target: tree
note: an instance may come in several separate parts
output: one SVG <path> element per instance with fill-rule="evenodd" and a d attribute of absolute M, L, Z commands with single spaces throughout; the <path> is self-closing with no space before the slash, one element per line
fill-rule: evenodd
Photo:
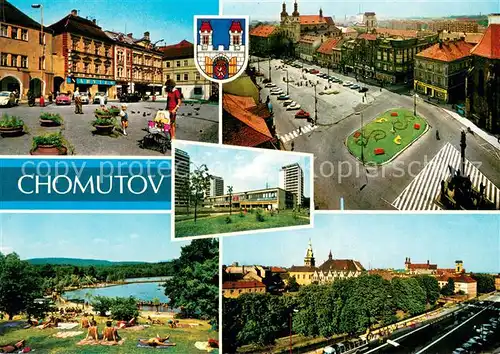
<path fill-rule="evenodd" d="M 300 286 L 297 282 L 295 277 L 293 276 L 289 278 L 287 285 L 285 289 L 289 292 L 295 292 L 299 291 Z"/>
<path fill-rule="evenodd" d="M 241 311 L 241 300 L 237 298 L 234 299 L 230 298 L 223 298 L 222 313 L 222 322 L 224 325 L 224 329 L 222 334 L 223 338 L 223 348 L 226 353 L 236 353 L 238 347 L 242 345 L 238 339 L 239 334 L 243 328 L 243 318 L 246 314 Z"/>
<path fill-rule="evenodd" d="M 441 289 L 441 294 L 445 296 L 450 296 L 454 294 L 455 292 L 455 283 L 453 279 L 453 278 L 450 277 L 448 280 L 447 284 Z"/>
<path fill-rule="evenodd" d="M 419 283 L 421 287 L 425 290 L 427 303 L 431 306 L 433 306 L 439 298 L 440 289 L 439 288 L 439 284 L 436 278 L 428 275 L 420 275 L 415 277 Z"/>
<path fill-rule="evenodd" d="M 232 198 L 233 188 L 232 186 L 228 186 L 229 201 L 230 215 L 232 214 Z"/>
<path fill-rule="evenodd" d="M 29 263 L 25 261 L 21 261 L 19 257 L 15 252 L 4 256 L 0 253 L 0 310 L 6 313 L 10 320 L 15 315 L 26 311 L 36 298 L 41 297 L 43 293 L 41 286 L 43 282 L 39 275 Z"/>
<path fill-rule="evenodd" d="M 427 302 L 426 292 L 420 285 L 417 279 L 413 278 L 398 278 L 398 277 L 391 280 L 394 299 L 397 308 L 414 316 L 419 314 L 425 311 L 425 306 Z"/>
<path fill-rule="evenodd" d="M 198 203 L 203 200 L 203 196 L 210 183 L 210 176 L 208 172 L 208 167 L 204 164 L 203 164 L 191 173 L 190 184 L 191 191 L 194 199 L 194 222 L 198 221 L 197 220 L 197 211 Z"/>
<path fill-rule="evenodd" d="M 161 303 L 159 298 L 155 297 L 152 301 L 153 305 L 155 306 L 157 314 L 159 311 L 159 307 Z"/>
<path fill-rule="evenodd" d="M 476 274 L 471 274 L 471 277 L 476 280 L 477 284 L 477 293 L 489 293 L 495 291 L 495 280 L 494 276 L 488 274 L 474 273 Z"/>
<path fill-rule="evenodd" d="M 111 310 L 110 309 L 113 303 L 113 299 L 109 297 L 99 296 L 95 296 L 93 299 L 92 304 L 93 310 L 99 313 L 100 316 L 106 316 L 106 313 Z"/>
<path fill-rule="evenodd" d="M 132 297 L 126 298 L 122 298 L 118 297 L 111 300 L 110 313 L 111 311 L 111 318 L 115 320 L 128 321 L 132 319 L 136 319 L 139 315 L 139 311 L 137 307 L 137 300 Z"/>
<path fill-rule="evenodd" d="M 164 284 L 166 296 L 170 298 L 170 306 L 182 309 L 184 314 L 192 318 L 200 318 L 209 319 L 212 324 L 218 325 L 218 318 L 219 308 L 218 304 L 219 294 L 219 245 L 217 239 L 201 239 L 199 240 L 193 240 L 189 245 L 182 247 L 181 254 L 179 258 L 173 261 L 173 276 Z"/>

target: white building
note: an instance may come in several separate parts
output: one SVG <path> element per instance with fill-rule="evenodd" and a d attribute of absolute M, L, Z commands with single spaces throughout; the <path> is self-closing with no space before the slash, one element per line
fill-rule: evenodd
<path fill-rule="evenodd" d="M 206 191 L 205 196 L 208 197 L 213 197 L 220 196 L 224 195 L 224 182 L 222 177 L 215 176 L 211 176 L 210 179 L 210 183 Z"/>
<path fill-rule="evenodd" d="M 176 207 L 187 206 L 189 194 L 187 186 L 189 185 L 190 171 L 190 157 L 188 153 L 180 149 L 176 148 L 175 151 L 175 204 Z"/>
<path fill-rule="evenodd" d="M 302 205 L 304 197 L 304 175 L 302 169 L 298 163 L 295 163 L 290 165 L 284 166 L 281 169 L 279 173 L 279 187 L 296 195 L 297 201 L 297 205 Z"/>

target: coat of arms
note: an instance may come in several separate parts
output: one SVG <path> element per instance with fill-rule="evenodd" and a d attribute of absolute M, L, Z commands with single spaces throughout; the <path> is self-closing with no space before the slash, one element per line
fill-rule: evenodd
<path fill-rule="evenodd" d="M 248 60 L 249 34 L 247 17 L 209 16 L 195 16 L 195 49 L 194 53 L 196 66 L 206 79 L 221 83 L 232 81 L 245 71 Z"/>

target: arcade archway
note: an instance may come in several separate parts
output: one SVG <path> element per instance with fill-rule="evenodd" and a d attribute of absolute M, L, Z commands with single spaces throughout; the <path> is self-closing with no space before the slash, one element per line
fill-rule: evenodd
<path fill-rule="evenodd" d="M 43 81 L 38 78 L 33 78 L 30 80 L 30 84 L 29 89 L 33 95 L 33 96 L 37 98 L 41 96 L 43 91 Z"/>
<path fill-rule="evenodd" d="M 17 78 L 13 76 L 4 76 L 0 81 L 0 91 L 10 91 L 12 92 L 17 90 L 18 94 L 22 92 L 22 85 L 21 81 Z"/>
<path fill-rule="evenodd" d="M 53 82 L 53 91 L 56 92 L 60 92 L 61 90 L 61 86 L 64 82 L 64 78 L 57 76 L 55 76 Z"/>

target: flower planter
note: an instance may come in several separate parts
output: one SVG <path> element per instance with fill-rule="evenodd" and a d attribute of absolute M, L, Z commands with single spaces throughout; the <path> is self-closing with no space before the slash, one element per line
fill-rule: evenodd
<path fill-rule="evenodd" d="M 63 146 L 59 147 L 58 147 L 54 145 L 40 145 L 35 148 L 31 150 L 30 151 L 30 155 L 67 155 L 67 148 Z"/>
<path fill-rule="evenodd" d="M 416 123 L 414 125 L 414 129 L 419 130 L 420 130 L 421 127 L 420 124 Z"/>
<path fill-rule="evenodd" d="M 52 120 L 44 119 L 39 119 L 40 125 L 46 127 L 54 127 L 59 126 L 62 124 L 60 123 Z"/>
<path fill-rule="evenodd" d="M 393 117 L 398 117 L 398 113 L 396 112 L 392 112 L 391 115 Z"/>
<path fill-rule="evenodd" d="M 358 131 L 356 131 L 353 136 L 355 137 L 353 138 L 359 138 L 361 135 L 362 134 Z"/>
<path fill-rule="evenodd" d="M 108 135 L 111 134 L 114 129 L 115 126 L 113 125 L 94 125 L 94 127 L 96 130 L 98 134 Z"/>
<path fill-rule="evenodd" d="M 385 150 L 382 148 L 375 148 L 374 150 L 374 154 L 377 155 L 381 155 L 385 154 Z"/>
<path fill-rule="evenodd" d="M 0 134 L 4 136 L 11 136 L 20 135 L 23 133 L 24 129 L 23 125 L 19 127 L 0 127 Z"/>

